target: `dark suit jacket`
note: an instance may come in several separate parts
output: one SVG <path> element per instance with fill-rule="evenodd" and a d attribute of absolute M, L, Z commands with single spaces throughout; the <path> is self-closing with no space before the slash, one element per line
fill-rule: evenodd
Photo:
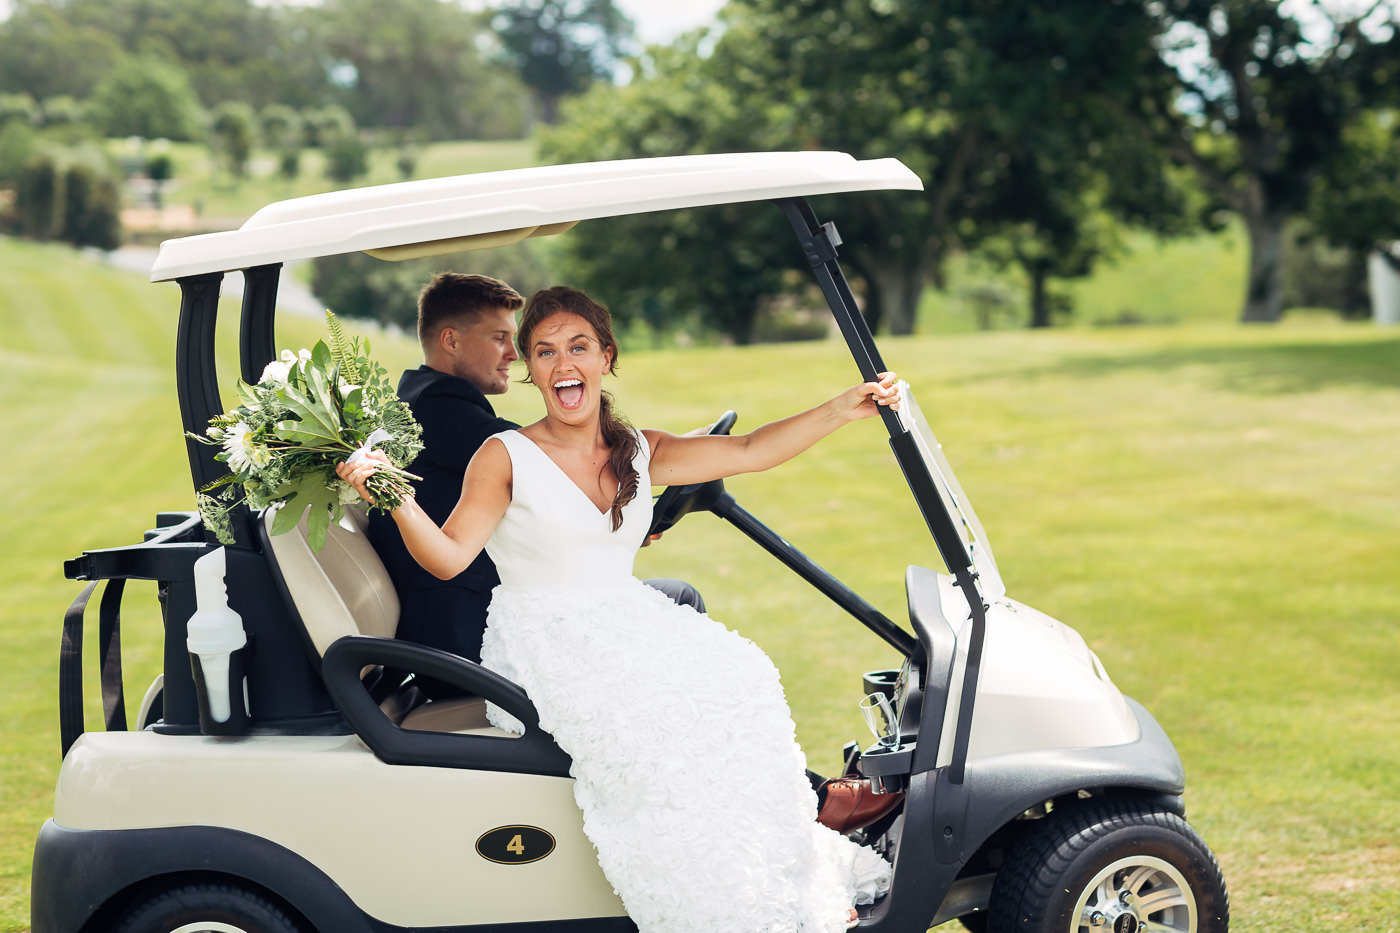
<path fill-rule="evenodd" d="M 417 501 L 434 521 L 442 525 L 460 498 L 464 473 L 472 456 L 490 436 L 519 426 L 497 416 L 484 394 L 466 380 L 421 366 L 402 375 L 397 394 L 407 403 L 423 429 L 423 451 L 407 468 L 424 479 L 415 484 Z M 466 570 L 452 580 L 442 581 L 429 574 L 409 554 L 392 517 L 376 510 L 369 517 L 369 536 L 397 589 L 401 607 L 397 637 L 446 650 L 478 662 L 491 590 L 500 582 L 495 566 L 484 551 Z"/>

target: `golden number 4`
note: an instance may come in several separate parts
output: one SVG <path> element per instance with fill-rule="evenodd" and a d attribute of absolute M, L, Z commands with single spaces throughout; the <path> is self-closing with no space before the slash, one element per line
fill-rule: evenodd
<path fill-rule="evenodd" d="M 524 847 L 522 835 L 516 834 L 511 840 L 506 847 L 507 850 L 514 853 L 518 856 L 523 856 L 525 850 Z"/>

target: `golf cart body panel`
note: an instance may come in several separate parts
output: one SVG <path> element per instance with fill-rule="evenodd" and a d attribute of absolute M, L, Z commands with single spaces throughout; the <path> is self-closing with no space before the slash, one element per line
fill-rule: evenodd
<path fill-rule="evenodd" d="M 321 555 L 307 552 L 305 527 L 271 538 L 269 515 L 243 510 L 233 516 L 236 544 L 226 548 L 228 605 L 241 616 L 248 639 L 238 676 L 246 678 L 246 701 L 228 721 L 212 721 L 186 649 L 186 626 L 195 608 L 193 562 L 216 549 L 191 512 L 164 513 L 140 545 L 86 552 L 64 567 L 69 578 L 92 581 L 66 617 L 61 710 L 64 753 L 53 818 L 39 834 L 33 877 L 33 933 L 83 933 L 108 926 L 140 894 L 189 877 L 215 877 L 265 893 L 318 933 L 334 931 L 564 929 L 601 933 L 633 929 L 599 867 L 572 798 L 568 758 L 539 727 L 532 703 L 518 686 L 463 658 L 389 638 L 394 609 L 355 521 L 332 527 Z M 707 509 L 727 520 L 900 653 L 902 669 L 867 674 L 865 688 L 888 694 L 895 732 L 849 760 L 878 787 L 905 793 L 903 807 L 868 830 L 895 865 L 892 891 L 863 914 L 862 930 L 912 933 L 986 907 L 999 854 L 1049 811 L 1086 796 L 1134 795 L 1179 814 L 1184 781 L 1177 751 L 1147 710 L 1121 695 L 1082 638 L 1061 623 L 1008 598 L 986 535 L 911 392 L 905 412 L 880 411 L 893 451 L 948 572 L 909 568 L 909 626 L 896 625 L 733 501 L 719 481 L 684 490 L 690 508 Z M 485 248 L 561 231 L 589 218 L 768 199 L 785 213 L 864 380 L 886 369 L 837 262 L 838 233 L 817 218 L 803 197 L 837 192 L 920 189 L 919 179 L 893 159 L 858 161 L 845 154 L 804 152 L 694 156 L 524 169 L 336 192 L 269 205 L 237 230 L 165 242 L 150 277 L 182 288 L 175 374 L 184 431 L 199 433 L 222 408 L 214 361 L 214 325 L 223 273 L 244 272 L 239 373 L 253 383 L 274 355 L 273 323 L 281 262 L 358 250 L 392 258 Z M 126 578 L 157 581 L 166 631 L 162 693 L 133 732 L 124 732 L 120 671 L 105 664 Z M 106 733 L 83 734 L 81 668 L 82 612 L 98 581 L 107 581 L 100 606 Z M 526 724 L 526 736 L 509 739 L 442 700 L 421 704 L 391 672 L 409 672 L 457 687 L 469 702 L 494 701 Z M 507 827 L 536 828 L 554 841 L 546 857 L 492 859 L 480 842 Z M 208 446 L 186 443 L 196 490 L 226 472 Z M 409 860 L 382 855 L 385 831 L 408 841 Z M 84 878 L 80 898 L 65 894 L 74 876 Z"/>
<path fill-rule="evenodd" d="M 380 921 L 406 927 L 452 926 L 468 915 L 480 923 L 531 922 L 624 915 L 623 906 L 600 871 L 568 778 L 497 771 L 390 765 L 377 758 L 354 736 L 310 737 L 270 736 L 250 741 L 207 736 L 165 736 L 148 732 L 87 734 L 71 748 L 56 791 L 54 822 L 67 831 L 145 830 L 171 826 L 208 826 L 242 833 L 297 854 L 342 889 L 359 910 Z M 547 833 L 546 850 L 522 853 L 519 863 L 492 862 L 472 849 L 484 835 L 502 827 L 532 827 Z M 375 827 L 412 827 L 411 857 L 386 858 Z M 361 811 L 345 813 L 346 801 L 362 801 Z M 208 870 L 216 870 L 220 856 L 210 852 Z"/>

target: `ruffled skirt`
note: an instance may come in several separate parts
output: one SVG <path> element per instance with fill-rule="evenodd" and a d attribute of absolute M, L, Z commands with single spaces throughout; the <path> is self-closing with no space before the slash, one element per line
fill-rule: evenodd
<path fill-rule="evenodd" d="M 816 803 L 777 670 L 755 643 L 629 577 L 606 587 L 547 591 L 500 586 L 494 591 L 482 651 L 483 664 L 521 685 L 536 705 L 541 725 L 573 759 L 574 793 L 602 868 L 641 933 L 714 933 L 719 930 L 783 933 L 841 931 L 851 903 L 868 902 L 888 889 L 890 866 L 874 852 L 815 822 Z M 488 711 L 494 724 L 518 732 L 520 723 L 493 704 Z"/>

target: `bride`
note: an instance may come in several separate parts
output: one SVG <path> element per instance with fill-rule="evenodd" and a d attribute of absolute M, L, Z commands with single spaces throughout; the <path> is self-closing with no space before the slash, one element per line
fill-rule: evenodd
<path fill-rule="evenodd" d="M 663 431 L 632 429 L 600 386 L 616 368 L 617 351 L 608 310 L 579 291 L 557 286 L 534 294 L 525 309 L 516 340 L 547 411 L 543 420 L 490 438 L 469 464 L 458 505 L 440 529 L 410 497 L 392 514 L 413 557 L 437 577 L 452 578 L 485 547 L 498 568 L 502 584 L 493 592 L 482 650 L 482 664 L 523 686 L 538 710 L 540 724 L 573 759 L 574 793 L 603 871 L 641 933 L 713 933 L 717 930 L 818 933 L 843 930 L 856 920 L 852 903 L 867 903 L 888 889 L 890 866 L 874 852 L 815 822 L 816 800 L 776 669 L 757 645 L 688 606 L 680 606 L 632 576 L 633 560 L 651 522 L 650 486 L 691 484 L 772 467 L 797 455 L 845 423 L 877 414 L 879 405 L 899 406 L 893 373 L 848 390 L 821 405 L 740 436 L 676 436 Z M 376 467 L 377 453 L 337 469 L 367 500 L 364 481 Z M 519 733 L 521 725 L 501 709 L 490 708 L 493 723 Z"/>

